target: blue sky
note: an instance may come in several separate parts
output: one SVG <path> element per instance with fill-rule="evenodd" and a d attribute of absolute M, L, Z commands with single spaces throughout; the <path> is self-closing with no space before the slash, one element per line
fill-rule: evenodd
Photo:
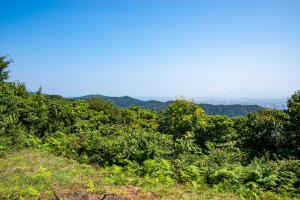
<path fill-rule="evenodd" d="M 2 0 L 0 16 L 0 55 L 8 55 L 15 61 L 11 66 L 11 80 L 24 82 L 33 91 L 42 86 L 44 92 L 66 96 L 73 96 L 89 94 L 101 94 L 115 96 L 127 95 L 137 97 L 174 97 L 178 95 L 188 97 L 287 97 L 300 87 L 300 1 L 280 0 L 254 0 L 250 1 L 232 0 L 173 1 L 169 0 L 130 0 L 126 1 L 76 0 L 43 1 L 23 0 Z"/>

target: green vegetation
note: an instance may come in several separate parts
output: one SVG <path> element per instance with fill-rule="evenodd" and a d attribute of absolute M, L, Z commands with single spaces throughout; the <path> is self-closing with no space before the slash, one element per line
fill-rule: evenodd
<path fill-rule="evenodd" d="M 0 76 L 5 77 L 0 84 L 0 199 L 52 199 L 54 190 L 60 196 L 67 199 L 74 195 L 101 195 L 111 193 L 136 199 L 300 199 L 300 92 L 296 92 L 288 102 L 288 109 L 283 111 L 267 110 L 251 113 L 246 116 L 231 118 L 224 116 L 210 116 L 198 105 L 183 99 L 177 100 L 161 111 L 157 112 L 139 107 L 119 108 L 110 102 L 95 97 L 85 100 L 66 99 L 59 96 L 43 94 L 41 90 L 34 93 L 28 92 L 24 84 L 5 82 L 9 74 L 2 70 Z M 1 66 L 6 62 L 4 57 L 0 62 Z"/>
<path fill-rule="evenodd" d="M 156 111 L 161 111 L 167 108 L 170 104 L 174 103 L 174 101 L 170 101 L 164 102 L 153 100 L 148 101 L 144 101 L 127 96 L 119 97 L 111 97 L 100 95 L 86 95 L 88 96 L 78 97 L 77 97 L 73 99 L 82 100 L 87 100 L 93 98 L 101 98 L 101 99 L 113 102 L 116 105 L 121 108 L 126 108 L 134 106 L 140 106 L 140 107 Z M 221 105 L 203 104 L 199 104 L 200 107 L 209 115 L 224 115 L 229 117 L 244 116 L 245 116 L 251 112 L 255 112 L 259 111 L 263 109 L 261 106 L 255 105 L 241 105 L 237 104 L 233 105 Z"/>
<path fill-rule="evenodd" d="M 0 56 L 0 82 L 2 82 L 8 79 L 9 78 L 8 73 L 9 75 L 9 71 L 7 71 L 7 69 L 9 65 L 12 61 L 11 60 L 7 60 L 5 56 Z"/>
<path fill-rule="evenodd" d="M 73 160 L 61 157 L 57 157 L 44 151 L 31 149 L 27 149 L 29 148 L 7 155 L 3 158 L 0 158 L 0 199 L 53 199 L 54 195 L 53 190 L 59 198 L 67 199 L 77 197 L 88 197 L 96 199 L 101 199 L 104 194 L 114 194 L 120 196 L 125 196 L 134 199 L 142 200 L 147 199 L 184 199 L 188 200 L 193 199 L 238 199 L 238 195 L 230 193 L 220 193 L 206 186 L 198 186 L 197 189 L 187 184 L 175 185 L 172 180 L 162 175 L 156 174 L 153 170 L 159 169 L 165 173 L 168 173 L 169 164 L 163 160 L 158 166 L 158 163 L 151 160 L 147 161 L 144 168 L 149 175 L 144 178 L 135 173 L 139 169 L 133 166 L 129 166 L 123 167 L 114 165 L 110 167 L 97 167 L 79 163 Z"/>

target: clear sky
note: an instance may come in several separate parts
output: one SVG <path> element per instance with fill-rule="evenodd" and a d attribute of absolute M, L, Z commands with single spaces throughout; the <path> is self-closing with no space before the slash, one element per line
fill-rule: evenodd
<path fill-rule="evenodd" d="M 249 1 L 235 0 L 200 0 L 196 1 L 182 0 L 127 0 L 118 1 L 84 0 L 35 0 L 1 0 L 0 25 L 0 55 L 8 55 L 15 61 L 11 66 L 11 80 L 25 82 L 29 89 L 35 90 L 41 85 L 44 92 L 66 96 L 73 96 L 89 94 L 100 94 L 114 96 L 127 95 L 137 97 L 146 96 L 174 97 L 179 95 L 189 97 L 289 97 L 296 89 L 300 89 L 300 0 L 253 0 Z"/>

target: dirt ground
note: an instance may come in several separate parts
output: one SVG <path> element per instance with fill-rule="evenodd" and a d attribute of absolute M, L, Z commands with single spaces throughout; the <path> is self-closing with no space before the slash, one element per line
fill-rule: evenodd
<path fill-rule="evenodd" d="M 135 187 L 131 187 L 127 186 L 124 190 L 125 191 L 123 195 L 107 194 L 103 194 L 83 193 L 79 192 L 65 193 L 57 193 L 53 194 L 53 200 L 61 200 L 65 199 L 70 200 L 156 200 L 160 199 L 158 195 L 154 193 L 150 192 L 146 193 L 141 192 L 140 188 Z"/>

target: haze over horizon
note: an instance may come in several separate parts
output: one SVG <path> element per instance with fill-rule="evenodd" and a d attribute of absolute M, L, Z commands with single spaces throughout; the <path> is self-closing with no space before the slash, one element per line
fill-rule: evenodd
<path fill-rule="evenodd" d="M 286 98 L 300 87 L 300 22 L 300 1 L 292 0 L 281 1 L 277 0 L 254 1 L 248 2 L 235 0 L 221 1 L 136 1 L 119 1 L 47 0 L 43 1 L 33 0 L 24 1 L 18 0 L 2 2 L 2 9 L 0 15 L 0 55 L 7 55 L 15 61 L 11 64 L 11 81 L 24 81 L 30 90 L 35 91 L 41 86 L 45 93 L 67 96 L 80 96 L 88 94 L 100 94 L 109 96 L 160 97 L 166 98 L 180 96 L 191 97 L 258 98 Z"/>

